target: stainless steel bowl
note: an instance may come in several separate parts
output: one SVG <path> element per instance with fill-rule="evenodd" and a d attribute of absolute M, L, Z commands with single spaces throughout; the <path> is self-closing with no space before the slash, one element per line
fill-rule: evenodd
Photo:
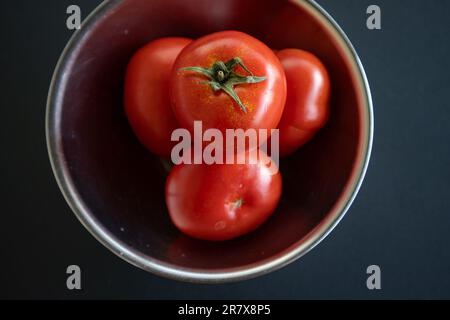
<path fill-rule="evenodd" d="M 243 280 L 271 272 L 303 256 L 331 232 L 348 210 L 360 187 L 369 162 L 373 133 L 373 116 L 370 89 L 361 62 L 347 37 L 332 17 L 313 1 L 291 1 L 223 0 L 213 4 L 206 0 L 184 1 L 113 0 L 102 3 L 84 22 L 81 29 L 74 34 L 61 56 L 56 68 L 49 92 L 46 120 L 47 143 L 53 170 L 64 197 L 78 218 L 94 237 L 119 257 L 140 268 L 169 278 L 187 281 L 213 283 Z M 284 181 L 284 194 L 277 212 L 258 230 L 244 237 L 222 243 L 211 243 L 191 239 L 179 233 L 170 222 L 165 207 L 163 190 L 166 173 L 160 161 L 144 149 L 134 137 L 123 114 L 122 97 L 123 77 L 127 62 L 135 50 L 150 40 L 165 36 L 184 36 L 194 38 L 217 30 L 237 29 L 255 36 L 274 48 L 296 47 L 312 51 L 324 62 L 330 73 L 332 84 L 331 118 L 328 124 L 315 138 L 292 157 L 280 162 Z"/>

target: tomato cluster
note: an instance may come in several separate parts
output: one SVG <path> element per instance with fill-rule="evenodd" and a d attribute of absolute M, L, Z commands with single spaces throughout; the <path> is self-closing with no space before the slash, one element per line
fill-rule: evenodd
<path fill-rule="evenodd" d="M 273 51 L 260 41 L 244 33 L 235 31 L 222 31 L 194 40 L 183 38 L 164 38 L 153 41 L 138 50 L 131 59 L 126 72 L 124 99 L 126 114 L 134 132 L 143 145 L 156 155 L 166 158 L 170 157 L 174 144 L 171 140 L 172 132 L 179 127 L 193 132 L 194 121 L 201 121 L 205 128 L 214 128 L 224 132 L 228 129 L 279 129 L 280 156 L 287 156 L 309 141 L 326 122 L 329 114 L 330 81 L 325 67 L 313 54 L 297 49 L 287 49 Z M 274 212 L 281 196 L 282 186 L 281 174 L 270 172 L 269 167 L 274 165 L 258 157 L 243 164 L 179 164 L 173 167 L 166 181 L 166 202 L 172 222 L 183 232 L 193 237 L 206 240 L 224 240 L 238 237 L 258 227 Z M 254 154 L 246 150 L 248 161 Z"/>

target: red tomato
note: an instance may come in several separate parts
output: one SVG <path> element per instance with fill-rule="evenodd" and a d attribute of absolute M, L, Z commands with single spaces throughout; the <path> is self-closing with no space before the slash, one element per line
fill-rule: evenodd
<path fill-rule="evenodd" d="M 329 113 L 330 79 L 326 69 L 319 59 L 312 54 L 308 52 L 297 49 L 285 49 L 277 52 L 277 55 L 281 62 L 285 72 L 287 83 L 287 98 L 285 108 L 279 125 L 280 133 L 280 155 L 288 155 L 307 142 L 313 137 L 318 130 L 324 126 L 327 121 Z"/>
<path fill-rule="evenodd" d="M 172 73 L 172 104 L 177 119 L 182 126 L 193 132 L 193 122 L 200 119 L 205 129 L 216 128 L 224 132 L 226 128 L 258 129 L 262 128 L 273 129 L 277 127 L 282 114 L 286 97 L 286 83 L 284 73 L 281 65 L 275 54 L 264 44 L 258 40 L 244 33 L 235 31 L 224 31 L 211 34 L 194 41 L 181 52 L 176 61 Z"/>
<path fill-rule="evenodd" d="M 219 241 L 238 237 L 253 230 L 263 223 L 274 211 L 279 201 L 282 188 L 282 181 L 280 172 L 271 172 L 268 165 L 259 160 L 256 164 L 221 164 L 205 165 L 182 164 L 174 167 L 168 177 L 166 184 L 166 201 L 171 219 L 178 228 L 186 234 L 199 239 Z"/>
<path fill-rule="evenodd" d="M 171 141 L 171 135 L 173 130 L 179 127 L 176 120 L 170 105 L 169 86 L 169 79 L 173 64 L 180 51 L 192 41 L 190 39 L 182 38 L 162 38 L 149 43 L 137 51 L 129 63 L 126 74 L 124 100 L 126 114 L 134 132 L 143 145 L 155 154 L 168 157 L 174 144 Z"/>

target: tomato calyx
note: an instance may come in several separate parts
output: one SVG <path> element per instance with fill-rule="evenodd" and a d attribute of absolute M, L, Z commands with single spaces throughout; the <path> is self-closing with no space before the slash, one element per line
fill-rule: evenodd
<path fill-rule="evenodd" d="M 241 198 L 240 198 L 235 201 L 231 203 L 231 206 L 235 209 L 239 209 L 244 204 L 244 200 Z"/>
<path fill-rule="evenodd" d="M 197 66 L 187 67 L 182 68 L 179 70 L 193 71 L 205 76 L 210 80 L 202 82 L 210 85 L 215 92 L 221 90 L 230 96 L 239 106 L 244 113 L 247 113 L 247 109 L 234 90 L 234 86 L 241 84 L 252 84 L 261 82 L 267 79 L 265 76 L 255 76 L 244 64 L 241 58 L 235 57 L 226 62 L 216 61 L 211 68 L 205 68 Z M 238 74 L 233 70 L 239 65 L 250 75 L 248 76 Z"/>

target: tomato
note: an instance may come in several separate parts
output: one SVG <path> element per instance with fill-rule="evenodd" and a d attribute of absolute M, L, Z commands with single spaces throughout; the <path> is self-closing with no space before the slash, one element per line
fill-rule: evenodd
<path fill-rule="evenodd" d="M 280 142 L 279 140 L 280 156 L 288 155 L 307 142 L 314 136 L 317 131 L 325 125 L 328 119 L 329 111 L 330 83 L 328 72 L 325 67 L 317 57 L 310 53 L 299 49 L 284 49 L 276 53 L 282 64 L 285 72 L 287 83 L 287 98 L 284 110 L 279 126 Z"/>
<path fill-rule="evenodd" d="M 176 60 L 172 73 L 172 105 L 177 119 L 182 126 L 193 132 L 193 124 L 194 120 L 200 120 L 205 129 L 214 128 L 224 131 L 228 128 L 234 129 L 241 128 L 245 130 L 249 128 L 260 129 L 275 129 L 281 117 L 286 97 L 286 82 L 282 66 L 274 53 L 264 44 L 258 40 L 244 33 L 235 31 L 224 31 L 211 34 L 194 41 L 183 50 Z"/>
<path fill-rule="evenodd" d="M 219 164 L 207 165 L 181 164 L 174 167 L 168 177 L 166 183 L 166 202 L 172 222 L 184 233 L 198 239 L 218 241 L 238 237 L 253 230 L 263 223 L 274 211 L 279 201 L 282 188 L 282 182 L 281 175 L 278 170 L 272 171 L 268 168 L 275 163 L 266 162 L 269 158 L 265 156 L 266 161 L 259 160 L 251 164 L 250 160 L 243 164 Z"/>
<path fill-rule="evenodd" d="M 147 44 L 136 52 L 129 63 L 126 74 L 124 98 L 125 110 L 130 124 L 134 132 L 142 144 L 146 146 L 149 150 L 158 155 L 168 157 L 174 144 L 171 141 L 171 135 L 173 130 L 179 127 L 170 105 L 169 88 L 169 80 L 171 71 L 176 58 L 183 48 L 191 42 L 191 39 L 181 38 L 161 38 Z"/>

